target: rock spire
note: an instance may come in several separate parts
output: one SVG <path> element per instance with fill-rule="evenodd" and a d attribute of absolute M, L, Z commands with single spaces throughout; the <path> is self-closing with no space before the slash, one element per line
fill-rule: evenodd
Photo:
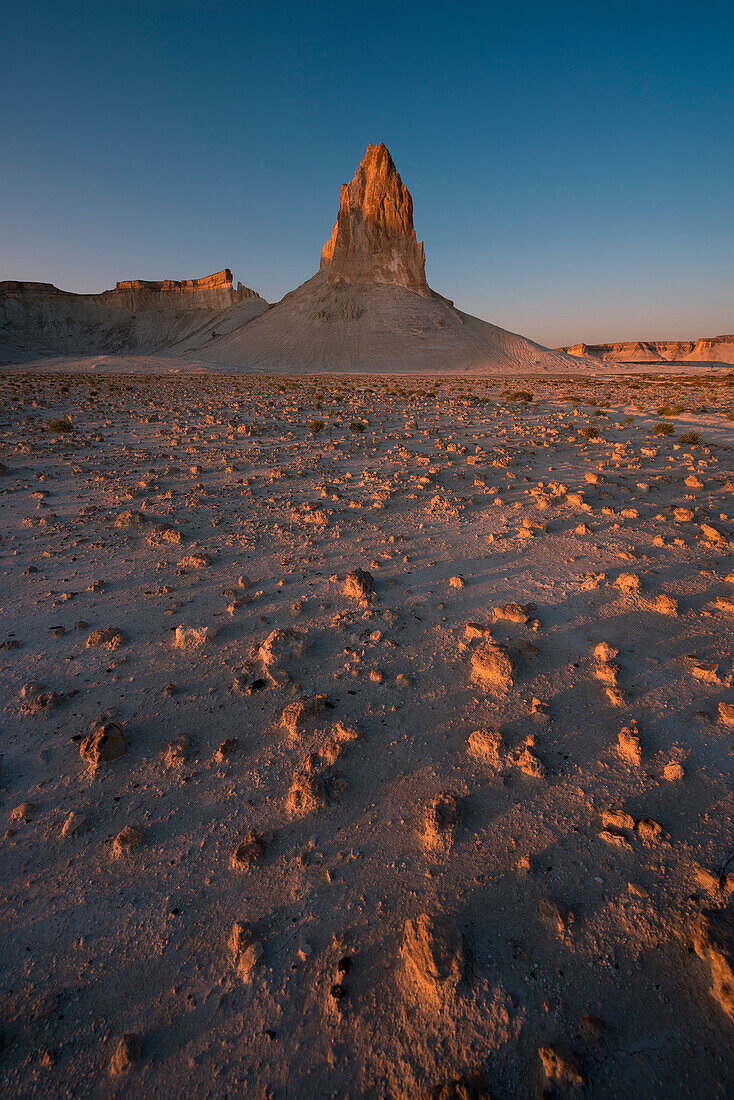
<path fill-rule="evenodd" d="M 425 256 L 423 243 L 417 241 L 413 223 L 413 207 L 411 195 L 403 182 L 385 145 L 381 143 L 377 146 L 370 144 L 350 183 L 342 185 L 339 213 L 331 235 L 321 253 L 321 270 L 327 272 L 329 282 L 396 284 L 427 297 L 430 293 L 425 276 Z"/>

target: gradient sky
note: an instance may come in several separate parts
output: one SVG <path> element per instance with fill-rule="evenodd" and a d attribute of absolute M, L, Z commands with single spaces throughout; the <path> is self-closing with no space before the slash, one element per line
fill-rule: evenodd
<path fill-rule="evenodd" d="M 516 2 L 511 4 L 304 0 L 300 3 L 167 0 L 120 3 L 27 3 L 4 7 L 0 35 L 0 203 L 0 277 L 52 282 L 66 290 L 99 291 L 121 279 L 202 276 L 228 265 L 239 279 L 273 301 L 313 274 L 337 213 L 340 184 L 351 178 L 368 142 L 385 141 L 413 197 L 417 235 L 425 242 L 429 283 L 463 309 L 547 344 L 639 338 L 691 338 L 734 332 L 734 9 L 731 3 L 611 3 Z"/>

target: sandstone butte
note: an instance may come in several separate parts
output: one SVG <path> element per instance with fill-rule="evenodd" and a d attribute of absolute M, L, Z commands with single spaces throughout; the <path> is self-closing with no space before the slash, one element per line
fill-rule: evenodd
<path fill-rule="evenodd" d="M 321 253 L 321 270 L 326 272 L 329 283 L 385 283 L 403 286 L 407 289 L 427 297 L 430 293 L 425 274 L 425 255 L 423 243 L 417 241 L 414 227 L 412 198 L 384 144 L 370 144 L 350 183 L 342 185 L 339 212 L 330 237 Z"/>

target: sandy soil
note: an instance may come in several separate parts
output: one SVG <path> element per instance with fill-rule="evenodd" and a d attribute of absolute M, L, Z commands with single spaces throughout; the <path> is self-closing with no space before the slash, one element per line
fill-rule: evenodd
<path fill-rule="evenodd" d="M 734 382 L 731 377 L 522 379 L 522 387 L 500 380 L 123 374 L 107 359 L 102 373 L 19 371 L 0 375 L 2 770 L 0 1079 L 6 1097 L 500 1097 L 724 1097 L 732 1093 L 734 1018 L 733 644 L 734 640 Z"/>

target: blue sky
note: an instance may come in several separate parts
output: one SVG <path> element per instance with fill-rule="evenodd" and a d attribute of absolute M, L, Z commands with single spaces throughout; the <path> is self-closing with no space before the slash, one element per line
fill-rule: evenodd
<path fill-rule="evenodd" d="M 197 277 L 226 266 L 272 302 L 314 273 L 338 208 L 339 185 L 350 178 L 369 141 L 385 141 L 413 197 L 417 234 L 425 242 L 429 283 L 468 311 L 548 344 L 632 338 L 685 338 L 734 332 L 734 10 L 731 4 L 522 2 L 511 4 L 407 2 L 212 2 L 30 3 L 5 8 L 0 39 L 1 277 L 48 281 L 74 291 L 110 288 L 118 278 Z"/>

